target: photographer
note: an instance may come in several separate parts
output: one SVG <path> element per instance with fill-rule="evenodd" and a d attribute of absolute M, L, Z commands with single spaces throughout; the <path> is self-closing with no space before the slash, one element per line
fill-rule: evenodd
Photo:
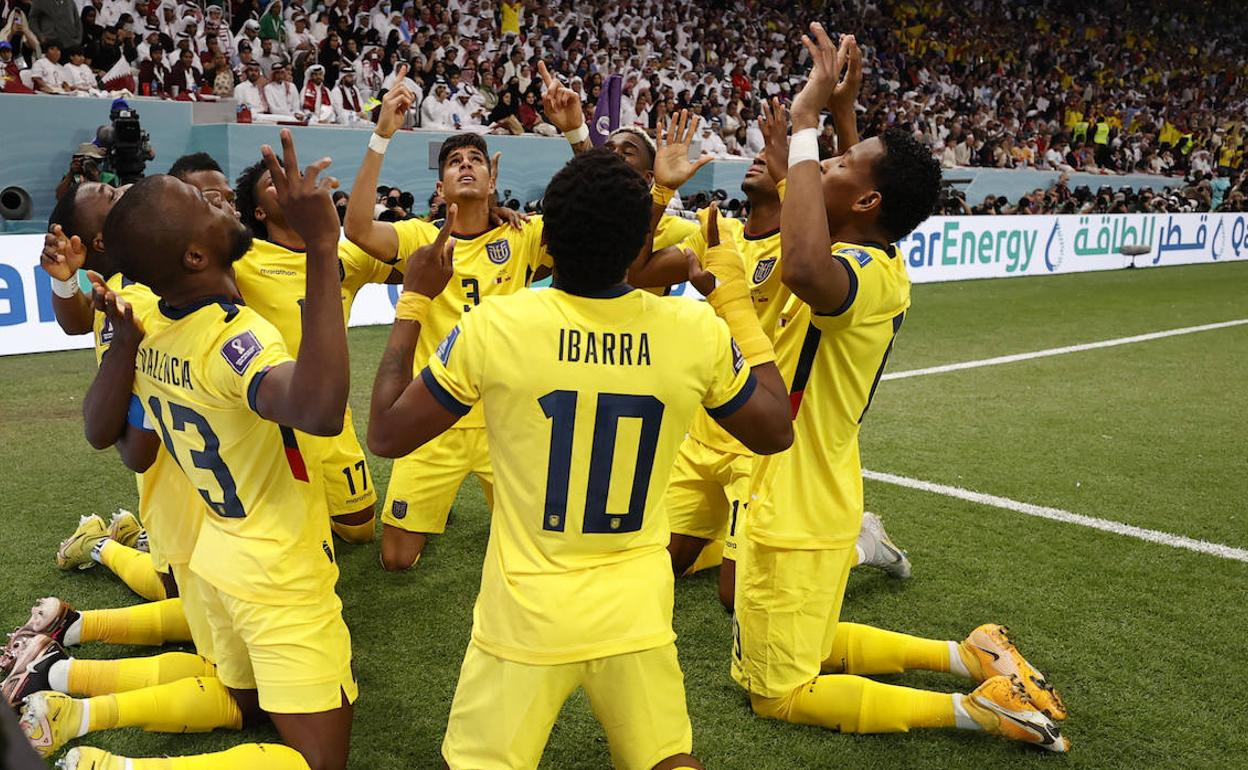
<path fill-rule="evenodd" d="M 72 159 L 69 168 L 56 188 L 55 195 L 58 200 L 72 187 L 85 182 L 100 182 L 115 187 L 119 181 L 117 175 L 103 168 L 105 153 L 101 148 L 91 143 L 80 144 Z"/>

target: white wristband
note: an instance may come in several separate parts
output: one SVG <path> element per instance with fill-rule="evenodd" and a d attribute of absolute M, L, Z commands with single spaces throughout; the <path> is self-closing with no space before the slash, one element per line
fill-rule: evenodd
<path fill-rule="evenodd" d="M 391 140 L 391 137 L 383 137 L 374 132 L 370 136 L 368 148 L 380 155 L 384 155 Z"/>
<path fill-rule="evenodd" d="M 65 281 L 51 277 L 51 291 L 58 297 L 65 299 L 69 299 L 81 292 L 77 274 L 69 280 Z"/>
<path fill-rule="evenodd" d="M 581 126 L 570 131 L 565 131 L 564 135 L 568 142 L 574 145 L 589 139 L 589 130 L 586 124 L 583 123 Z"/>
<path fill-rule="evenodd" d="M 819 162 L 818 137 L 818 130 L 814 128 L 806 128 L 793 133 L 790 139 L 788 161 L 789 168 L 793 168 L 796 164 L 811 160 Z"/>

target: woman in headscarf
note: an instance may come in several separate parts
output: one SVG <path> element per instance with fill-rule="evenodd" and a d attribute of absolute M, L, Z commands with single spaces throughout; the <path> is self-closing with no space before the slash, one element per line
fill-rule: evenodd
<path fill-rule="evenodd" d="M 515 91 L 505 90 L 498 96 L 498 101 L 487 117 L 492 133 L 501 134 L 519 134 L 525 131 L 517 116 L 519 106 L 516 101 Z"/>
<path fill-rule="evenodd" d="M 97 22 L 98 11 L 93 5 L 86 4 L 81 11 L 81 21 L 83 33 L 82 42 L 83 47 L 86 48 L 98 43 L 102 35 L 103 29 Z"/>

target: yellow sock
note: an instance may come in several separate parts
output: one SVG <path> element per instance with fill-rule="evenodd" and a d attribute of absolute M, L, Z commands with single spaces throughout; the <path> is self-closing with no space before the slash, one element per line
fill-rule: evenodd
<path fill-rule="evenodd" d="M 704 547 L 695 561 L 688 569 L 685 574 L 688 575 L 693 574 L 699 571 L 721 565 L 723 558 L 724 544 L 724 540 L 715 540 L 707 543 Z"/>
<path fill-rule="evenodd" d="M 112 660 L 86 660 L 74 659 L 70 664 L 68 676 L 68 690 L 71 694 L 89 696 L 104 695 L 144 688 L 197 676 L 215 677 L 215 666 L 205 658 L 189 653 L 171 652 L 149 657 Z"/>
<path fill-rule="evenodd" d="M 88 709 L 88 732 L 121 727 L 138 727 L 151 732 L 204 732 L 219 728 L 240 729 L 242 724 L 241 712 L 225 685 L 214 677 L 193 677 L 155 686 L 109 695 L 93 697 L 86 701 Z"/>
<path fill-rule="evenodd" d="M 99 553 L 99 561 L 114 573 L 133 591 L 148 601 L 157 601 L 167 599 L 167 592 L 159 573 L 155 570 L 150 554 L 126 546 L 112 540 L 105 540 Z"/>
<path fill-rule="evenodd" d="M 950 670 L 950 643 L 946 641 L 926 639 L 858 624 L 841 622 L 837 624 L 830 654 L 823 664 L 823 672 L 862 675 L 896 673 L 917 669 L 946 672 Z"/>
<path fill-rule="evenodd" d="M 81 642 L 96 641 L 118 644 L 132 644 L 154 646 L 168 642 L 191 641 L 190 631 L 183 612 L 181 598 L 177 598 L 120 608 L 103 610 L 88 610 L 81 613 Z"/>
<path fill-rule="evenodd" d="M 375 537 L 375 517 L 366 522 L 358 524 L 347 524 L 331 519 L 331 525 L 332 531 L 347 543 L 356 544 L 370 543 Z"/>
<path fill-rule="evenodd" d="M 954 727 L 956 723 L 953 695 L 882 684 L 862 677 L 846 675 L 822 675 L 785 697 L 769 699 L 752 696 L 753 709 L 761 715 L 800 724 L 817 725 L 849 733 L 872 733 L 905 732 L 912 728 L 933 728 Z"/>
<path fill-rule="evenodd" d="M 261 767 L 267 770 L 308 770 L 309 766 L 300 753 L 282 744 L 243 744 L 222 752 L 190 756 L 159 758 L 131 759 L 110 756 L 106 763 L 93 765 L 100 770 L 254 770 Z"/>

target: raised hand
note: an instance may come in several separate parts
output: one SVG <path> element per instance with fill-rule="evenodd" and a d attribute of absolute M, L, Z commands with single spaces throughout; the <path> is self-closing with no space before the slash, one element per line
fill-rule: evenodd
<path fill-rule="evenodd" d="M 844 74 L 835 87 L 828 103 L 828 109 L 834 113 L 852 113 L 862 85 L 863 68 L 861 51 L 853 35 L 842 35 L 838 51 L 839 60 L 845 68 Z"/>
<path fill-rule="evenodd" d="M 86 249 L 78 235 L 67 239 L 60 225 L 52 225 L 45 238 L 40 260 L 41 267 L 53 278 L 63 281 L 68 281 L 74 278 L 85 262 Z"/>
<path fill-rule="evenodd" d="M 668 125 L 666 132 L 659 130 L 656 137 L 658 146 L 654 162 L 653 172 L 655 184 L 675 190 L 695 175 L 697 171 L 713 159 L 711 155 L 703 155 L 691 163 L 688 158 L 690 147 L 696 134 L 700 119 L 697 115 L 691 116 L 687 110 L 681 110 Z"/>
<path fill-rule="evenodd" d="M 722 242 L 719 224 L 719 208 L 717 200 L 707 208 L 703 230 L 707 248 L 704 260 L 706 269 L 711 272 L 718 283 L 725 283 L 737 279 L 744 281 L 745 275 L 743 263 L 733 241 Z"/>
<path fill-rule="evenodd" d="M 335 248 L 338 240 L 340 224 L 331 192 L 339 186 L 338 180 L 328 176 L 318 181 L 317 176 L 332 163 L 329 157 L 322 158 L 307 167 L 304 172 L 300 172 L 292 136 L 288 129 L 282 129 L 280 133 L 285 163 L 280 164 L 269 144 L 261 147 L 263 159 L 270 174 L 278 202 L 282 209 L 286 219 L 309 247 L 309 253 L 314 244 L 324 248 Z"/>
<path fill-rule="evenodd" d="M 544 61 L 539 61 L 538 70 L 544 85 L 544 91 L 542 99 L 543 110 L 548 120 L 562 132 L 572 131 L 584 124 L 584 117 L 579 95 L 558 81 L 549 71 Z"/>
<path fill-rule="evenodd" d="M 402 125 L 415 100 L 414 94 L 407 87 L 404 82 L 409 66 L 404 62 L 396 67 L 394 84 L 382 99 L 382 106 L 378 116 L 375 133 L 385 138 L 393 136 Z"/>
<path fill-rule="evenodd" d="M 784 107 L 777 97 L 772 99 L 763 101 L 758 124 L 764 138 L 763 156 L 769 174 L 777 183 L 787 177 L 788 137 L 788 118 Z"/>
<path fill-rule="evenodd" d="M 821 24 L 815 22 L 810 25 L 812 36 L 802 35 L 802 43 L 811 57 L 811 70 L 807 81 L 792 103 L 793 130 L 818 127 L 820 111 L 828 104 L 840 78 L 841 62 L 837 49 L 831 41 Z"/>
<path fill-rule="evenodd" d="M 433 299 L 442 292 L 453 274 L 453 256 L 455 241 L 451 236 L 458 210 L 458 205 L 452 203 L 448 207 L 443 225 L 432 243 L 417 249 L 409 258 L 404 278 L 404 290 L 418 293 Z"/>
<path fill-rule="evenodd" d="M 101 275 L 93 271 L 88 271 L 88 277 L 92 286 L 92 302 L 95 310 L 104 313 L 113 330 L 112 345 L 120 347 L 136 347 L 145 334 L 142 324 L 134 316 L 132 306 L 108 287 Z"/>

